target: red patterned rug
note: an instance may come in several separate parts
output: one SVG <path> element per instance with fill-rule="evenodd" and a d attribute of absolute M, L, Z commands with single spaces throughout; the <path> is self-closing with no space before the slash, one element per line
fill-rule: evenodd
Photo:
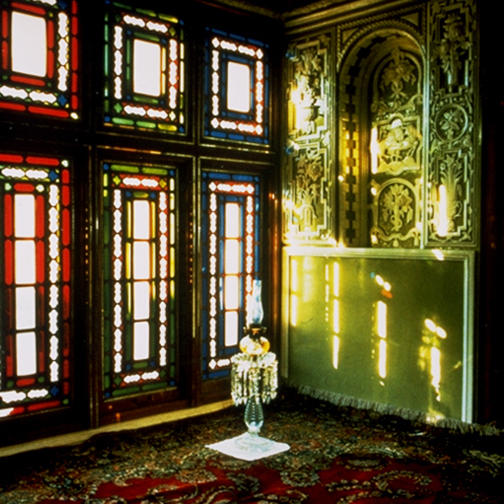
<path fill-rule="evenodd" d="M 281 503 L 416 503 L 465 504 L 504 503 L 504 443 L 502 436 L 454 432 L 404 420 L 399 417 L 334 405 L 307 397 L 288 395 L 265 409 L 266 423 L 260 435 L 291 445 L 289 451 L 255 462 L 240 461 L 204 446 L 237 435 L 244 431 L 241 408 L 234 408 L 205 417 L 141 430 L 96 436 L 82 445 L 21 454 L 0 460 L 0 504 L 46 504 L 67 503 L 90 504 L 141 504 L 164 503 L 209 504 L 239 503 L 254 504 Z"/>

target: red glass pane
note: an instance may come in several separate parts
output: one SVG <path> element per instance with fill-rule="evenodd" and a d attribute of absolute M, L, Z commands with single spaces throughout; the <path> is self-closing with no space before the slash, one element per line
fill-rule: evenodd
<path fill-rule="evenodd" d="M 13 220 L 12 209 L 13 199 L 10 194 L 6 194 L 4 198 L 4 236 L 7 238 L 12 236 L 13 232 Z"/>
<path fill-rule="evenodd" d="M 70 202 L 70 188 L 66 185 L 62 187 L 62 200 L 61 198 L 62 205 L 66 207 L 69 206 Z"/>
<path fill-rule="evenodd" d="M 69 170 L 62 170 L 61 177 L 63 184 L 68 184 L 70 181 L 70 174 Z"/>
<path fill-rule="evenodd" d="M 10 334 L 5 337 L 6 353 L 5 359 L 6 365 L 6 378 L 12 378 L 14 374 L 13 355 L 13 338 Z"/>
<path fill-rule="evenodd" d="M 70 375 L 70 369 L 69 362 L 66 358 L 63 363 L 63 377 L 64 379 L 68 379 Z"/>
<path fill-rule="evenodd" d="M 62 242 L 63 246 L 68 246 L 70 243 L 70 212 L 67 208 L 62 211 Z"/>
<path fill-rule="evenodd" d="M 31 377 L 27 378 L 21 378 L 17 380 L 16 381 L 16 385 L 19 387 L 24 387 L 32 385 L 35 383 L 35 378 Z"/>
<path fill-rule="evenodd" d="M 54 54 L 52 50 L 48 50 L 47 55 L 47 75 L 49 79 L 52 79 L 54 75 Z"/>
<path fill-rule="evenodd" d="M 30 85 L 33 86 L 37 86 L 42 87 L 46 85 L 46 83 L 44 80 L 35 78 L 18 75 L 12 75 L 11 78 L 12 81 Z"/>
<path fill-rule="evenodd" d="M 70 250 L 67 248 L 65 248 L 62 253 L 62 259 L 63 281 L 65 282 L 69 282 L 70 280 Z"/>
<path fill-rule="evenodd" d="M 47 24 L 47 47 L 49 50 L 54 48 L 54 22 L 48 19 Z M 53 51 L 48 51 L 51 52 Z"/>
<path fill-rule="evenodd" d="M 62 290 L 63 292 L 63 308 L 62 312 L 63 319 L 69 319 L 70 317 L 70 288 L 68 285 L 64 285 Z"/>
<path fill-rule="evenodd" d="M 8 44 L 6 41 L 2 41 L 1 47 L 2 55 L 2 68 L 5 70 L 9 69 L 8 68 Z"/>
<path fill-rule="evenodd" d="M 32 193 L 34 191 L 34 187 L 33 184 L 25 183 L 15 183 L 14 186 L 15 191 L 24 193 L 28 192 Z"/>
<path fill-rule="evenodd" d="M 72 76 L 72 83 L 71 87 L 72 93 L 76 93 L 78 88 L 78 75 L 74 73 Z"/>
<path fill-rule="evenodd" d="M 78 69 L 78 42 L 77 38 L 73 37 L 72 39 L 71 48 L 72 52 L 71 56 L 71 67 L 74 72 Z"/>
<path fill-rule="evenodd" d="M 36 216 L 35 227 L 36 225 L 35 236 L 38 238 L 43 238 L 45 231 L 45 197 L 39 194 L 36 198 Z"/>
<path fill-rule="evenodd" d="M 25 161 L 29 163 L 29 164 L 33 164 L 49 166 L 58 166 L 60 162 L 58 159 L 45 157 L 33 156 L 27 156 Z"/>
<path fill-rule="evenodd" d="M 70 354 L 70 325 L 68 322 L 64 322 L 63 327 L 63 357 L 68 358 Z"/>
<path fill-rule="evenodd" d="M 41 16 L 45 16 L 46 15 L 46 11 L 42 8 L 36 6 L 24 4 L 16 2 L 12 2 L 11 6 L 12 6 L 13 9 L 18 9 L 33 13 Z"/>
<path fill-rule="evenodd" d="M 11 103 L 4 102 L 0 102 L 0 108 L 6 109 L 13 110 L 21 111 L 25 109 L 25 107 L 23 105 Z"/>
<path fill-rule="evenodd" d="M 48 409 L 56 407 L 60 405 L 60 401 L 48 401 L 40 403 L 29 405 L 27 408 L 28 411 L 36 411 L 44 409 Z"/>
<path fill-rule="evenodd" d="M 4 243 L 4 255 L 5 267 L 4 280 L 6 285 L 12 285 L 13 281 L 13 244 L 12 240 L 6 240 Z"/>
<path fill-rule="evenodd" d="M 43 241 L 37 241 L 36 246 L 36 281 L 41 283 L 45 281 L 45 245 Z"/>
<path fill-rule="evenodd" d="M 45 332 L 43 331 L 39 331 L 38 336 L 38 372 L 41 373 L 45 373 Z"/>
<path fill-rule="evenodd" d="M 9 33 L 9 21 L 8 12 L 9 11 L 5 10 L 2 13 L 2 37 L 7 40 Z"/>
<path fill-rule="evenodd" d="M 78 24 L 77 17 L 75 16 L 72 17 L 72 22 L 71 31 L 72 35 L 76 36 L 78 33 Z"/>
<path fill-rule="evenodd" d="M 40 114 L 47 115 L 55 117 L 65 118 L 69 117 L 69 113 L 65 111 L 41 107 L 33 106 L 29 106 L 28 111 L 35 114 Z"/>
<path fill-rule="evenodd" d="M 45 288 L 42 284 L 37 287 L 37 296 L 38 300 L 37 307 L 37 319 L 38 323 L 42 326 L 46 323 L 45 310 Z"/>
<path fill-rule="evenodd" d="M 0 154 L 0 161 L 3 161 L 8 163 L 12 162 L 13 163 L 20 163 L 23 161 L 23 157 L 20 155 L 4 154 Z"/>

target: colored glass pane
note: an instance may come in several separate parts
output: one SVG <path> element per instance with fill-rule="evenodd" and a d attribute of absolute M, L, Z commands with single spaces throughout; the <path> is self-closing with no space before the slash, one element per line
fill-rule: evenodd
<path fill-rule="evenodd" d="M 176 250 L 175 229 L 175 170 L 163 167 L 143 165 L 103 163 L 104 203 L 104 304 L 105 349 L 103 390 L 104 398 L 109 399 L 139 392 L 164 388 L 176 385 L 175 271 Z"/>
<path fill-rule="evenodd" d="M 260 276 L 259 266 L 260 192 L 260 181 L 258 176 L 240 174 L 203 172 L 202 199 L 202 255 L 203 259 L 202 322 L 202 367 L 204 379 L 211 379 L 229 375 L 231 356 L 237 352 L 241 329 L 245 324 L 246 302 L 252 292 L 253 279 Z"/>
<path fill-rule="evenodd" d="M 3 350 L 0 359 L 0 417 L 12 416 L 69 405 L 71 389 L 69 371 L 70 346 L 69 329 L 70 325 L 71 195 L 68 163 L 65 159 L 5 154 L 0 152 L 0 213 L 3 226 L 0 236 L 0 257 L 1 273 L 0 296 L 2 300 L 0 346 Z"/>
<path fill-rule="evenodd" d="M 108 126 L 116 126 L 167 133 L 177 133 L 182 134 L 186 132 L 185 117 L 184 88 L 185 54 L 183 22 L 176 18 L 154 13 L 106 0 L 107 6 L 104 37 L 105 41 L 105 58 L 104 123 Z"/>
<path fill-rule="evenodd" d="M 268 45 L 262 42 L 207 28 L 207 37 L 205 51 L 205 70 L 204 74 L 205 100 L 204 135 L 210 138 L 262 144 L 269 144 L 269 76 Z"/>
<path fill-rule="evenodd" d="M 1 47 L 0 56 L 0 109 L 65 119 L 78 119 L 80 106 L 79 102 L 78 77 L 79 68 L 78 53 L 79 49 L 77 7 L 77 1 L 59 2 L 31 0 L 2 0 L 0 40 Z"/>

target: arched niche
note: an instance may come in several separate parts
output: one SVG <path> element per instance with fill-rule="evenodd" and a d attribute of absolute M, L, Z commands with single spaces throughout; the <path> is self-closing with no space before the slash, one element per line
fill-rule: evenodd
<path fill-rule="evenodd" d="M 397 28 L 383 27 L 367 32 L 348 45 L 340 66 L 338 92 L 339 156 L 339 210 L 340 238 L 349 246 L 401 247 L 419 247 L 421 242 L 423 207 L 422 183 L 424 170 L 424 85 L 425 77 L 423 51 L 413 35 Z"/>

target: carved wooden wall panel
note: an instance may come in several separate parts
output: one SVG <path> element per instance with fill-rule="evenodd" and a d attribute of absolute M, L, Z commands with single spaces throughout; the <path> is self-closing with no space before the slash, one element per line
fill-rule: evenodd
<path fill-rule="evenodd" d="M 373 18 L 372 24 L 360 19 L 360 27 L 342 27 L 340 33 L 347 33 L 347 47 L 342 52 L 338 71 L 339 83 L 338 87 L 339 165 L 339 221 L 342 241 L 348 246 L 414 247 L 420 244 L 419 222 L 422 213 L 421 185 L 423 166 L 422 144 L 423 138 L 422 92 L 423 88 L 423 65 L 420 46 L 415 40 L 422 38 L 409 20 L 380 18 Z M 420 23 L 422 15 L 411 16 Z"/>
<path fill-rule="evenodd" d="M 430 2 L 429 21 L 429 42 L 430 138 L 427 205 L 429 214 L 428 227 L 428 245 L 473 246 L 477 244 L 477 225 L 479 214 L 478 154 L 475 134 L 478 118 L 475 111 L 477 70 L 475 56 L 477 28 L 476 2 L 468 0 L 456 1 Z"/>
<path fill-rule="evenodd" d="M 371 80 L 371 88 L 368 101 L 370 121 L 365 133 L 369 132 L 370 139 L 366 147 L 370 150 L 369 191 L 372 213 L 370 225 L 370 240 L 372 246 L 389 247 L 416 247 L 420 246 L 422 213 L 421 186 L 423 166 L 422 151 L 423 131 L 422 61 L 414 54 L 404 50 L 400 39 L 393 37 L 387 42 L 394 47 L 386 52 L 386 56 L 378 62 Z"/>
<path fill-rule="evenodd" d="M 334 80 L 333 62 L 331 58 L 333 42 L 332 33 L 325 33 L 293 42 L 287 51 L 287 77 L 288 81 L 287 98 L 288 105 L 287 140 L 283 179 L 284 237 L 287 241 L 308 240 L 325 241 L 335 237 L 335 220 L 333 210 L 335 206 L 334 161 L 333 137 L 331 133 L 333 117 L 331 93 L 331 84 Z"/>
<path fill-rule="evenodd" d="M 286 65 L 288 113 L 283 175 L 284 239 L 288 242 L 302 240 L 327 244 L 337 242 L 348 246 L 394 248 L 455 247 L 474 247 L 478 246 L 477 223 L 479 216 L 479 173 L 477 85 L 477 0 L 425 0 L 388 11 L 373 9 L 340 23 L 336 19 L 327 22 L 327 32 L 300 35 L 290 43 Z"/>

